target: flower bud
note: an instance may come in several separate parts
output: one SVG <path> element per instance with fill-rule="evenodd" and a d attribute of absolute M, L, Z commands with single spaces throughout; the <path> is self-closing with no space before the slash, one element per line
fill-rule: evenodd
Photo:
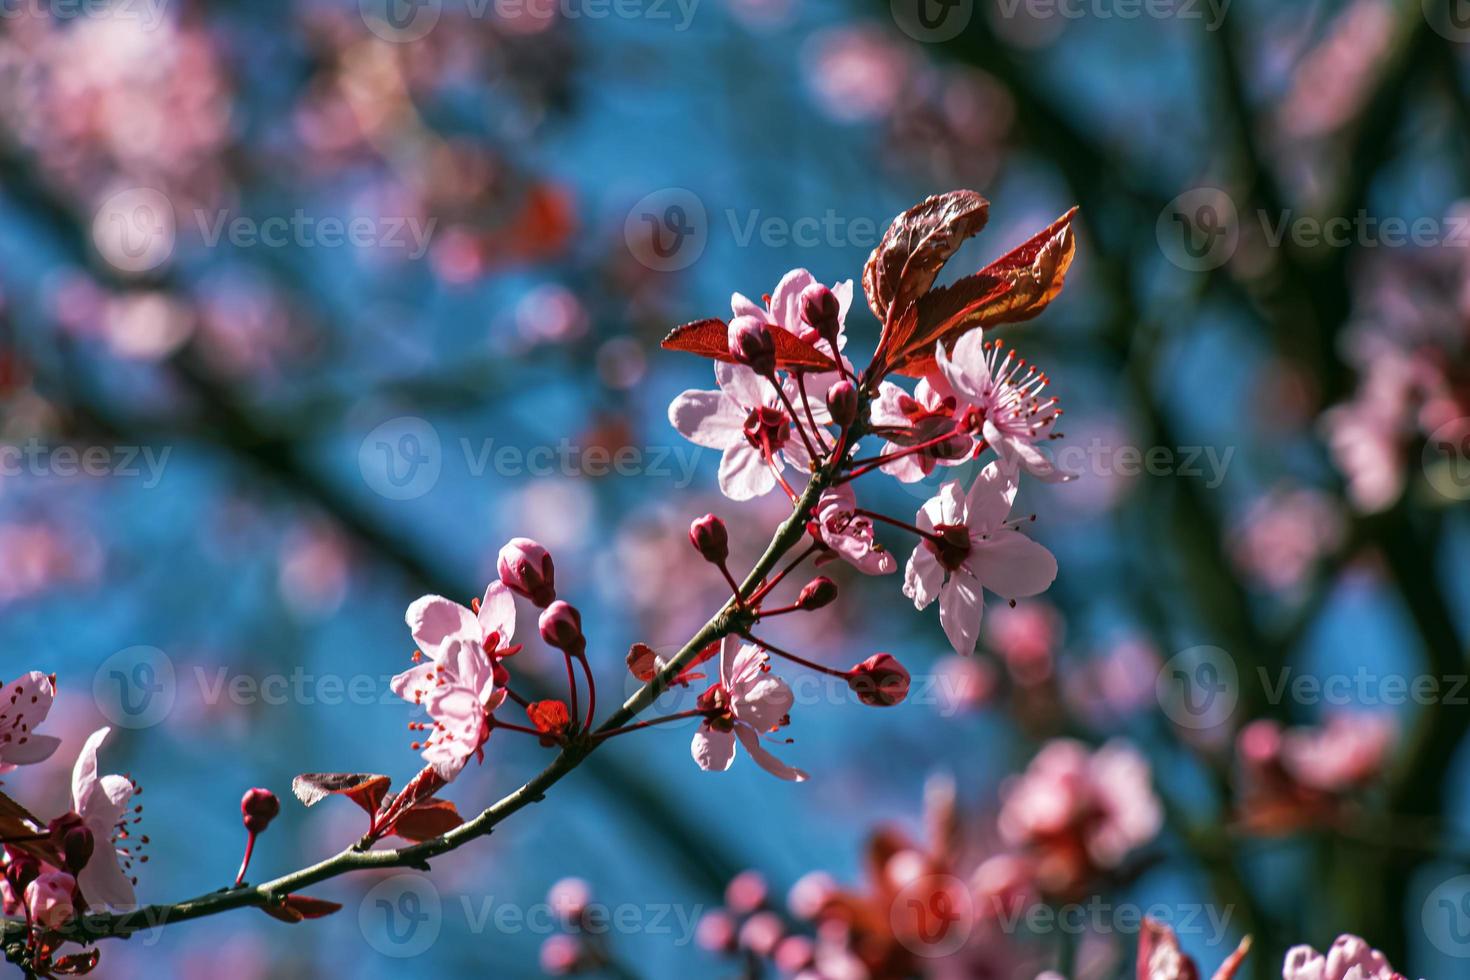
<path fill-rule="evenodd" d="M 820 576 L 807 583 L 800 592 L 795 603 L 798 607 L 804 610 L 815 610 L 827 605 L 834 601 L 838 594 L 837 586 L 831 579 L 825 576 Z"/>
<path fill-rule="evenodd" d="M 730 322 L 728 330 L 728 342 L 729 352 L 736 361 L 751 368 L 758 374 L 765 376 L 773 376 L 776 366 L 775 345 L 769 325 L 759 318 L 751 315 L 744 315 L 735 318 Z"/>
<path fill-rule="evenodd" d="M 892 706 L 900 703 L 906 698 L 910 685 L 910 675 L 900 662 L 887 653 L 879 653 L 858 664 L 849 672 L 848 681 L 850 688 L 855 692 L 862 703 L 872 706 Z"/>
<path fill-rule="evenodd" d="M 540 635 L 547 644 L 562 651 L 571 656 L 582 656 L 585 651 L 586 640 L 582 633 L 580 615 L 576 608 L 562 600 L 556 600 L 543 611 L 539 620 Z"/>
<path fill-rule="evenodd" d="M 545 547 L 530 538 L 518 537 L 512 539 L 500 550 L 497 565 L 500 581 L 514 592 L 528 599 L 543 609 L 555 599 L 554 565 L 551 556 Z"/>
<path fill-rule="evenodd" d="M 689 534 L 691 542 L 697 551 L 708 561 L 714 564 L 723 564 L 729 557 L 728 536 L 724 522 L 712 513 L 691 522 Z"/>
<path fill-rule="evenodd" d="M 90 860 L 95 846 L 94 835 L 76 812 L 69 812 L 52 820 L 48 826 L 52 844 L 61 856 L 64 869 L 73 874 L 78 873 Z"/>
<path fill-rule="evenodd" d="M 241 810 L 245 829 L 252 834 L 258 834 L 264 832 L 269 824 L 280 813 L 280 805 L 277 796 L 267 789 L 257 787 L 246 791 L 241 802 Z"/>
<path fill-rule="evenodd" d="M 49 930 L 59 929 L 73 917 L 75 911 L 73 899 L 77 887 L 75 879 L 70 873 L 52 871 L 38 876 L 25 887 L 24 897 L 32 920 Z"/>
<path fill-rule="evenodd" d="M 8 854 L 9 859 L 4 866 L 4 876 L 14 892 L 22 895 L 26 888 L 41 872 L 41 865 L 38 859 L 31 855 L 11 849 Z"/>
<path fill-rule="evenodd" d="M 819 283 L 812 283 L 805 288 L 801 295 L 801 312 L 803 320 L 832 345 L 835 351 L 840 331 L 840 304 L 834 293 L 826 286 Z"/>
<path fill-rule="evenodd" d="M 858 401 L 856 388 L 850 380 L 840 379 L 830 386 L 826 395 L 826 403 L 834 422 L 844 428 L 852 424 L 857 415 Z"/>

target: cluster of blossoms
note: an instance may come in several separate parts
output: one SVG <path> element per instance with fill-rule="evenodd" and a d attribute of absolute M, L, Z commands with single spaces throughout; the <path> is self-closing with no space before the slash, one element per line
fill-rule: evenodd
<path fill-rule="evenodd" d="M 763 876 L 745 870 L 728 883 L 723 905 L 705 914 L 696 937 L 707 951 L 753 964 L 768 964 L 778 975 L 803 980 L 898 980 L 917 976 L 1059 980 L 1117 976 L 1121 949 L 1106 935 L 1089 936 L 1081 945 L 1073 969 L 1066 977 L 1047 966 L 1051 958 L 1039 936 L 1027 932 L 1028 916 L 1063 898 L 1059 893 L 1038 893 L 1017 856 L 992 852 L 988 835 L 978 834 L 956 805 L 952 781 L 938 778 L 929 781 L 923 817 L 927 840 L 917 840 L 895 827 L 879 827 L 866 843 L 865 863 L 869 877 L 862 887 L 844 887 L 823 871 L 812 872 L 795 882 L 783 904 L 773 901 Z M 1325 954 L 1305 945 L 1288 950 L 1282 968 L 1282 980 L 1404 980 L 1381 954 L 1357 936 L 1341 935 Z M 1136 975 L 1139 980 L 1197 980 L 1205 974 L 1181 948 L 1176 932 L 1166 923 L 1146 916 L 1138 928 Z M 1234 980 L 1241 972 L 1252 942 L 1246 937 L 1210 976 L 1215 980 Z M 1024 778 L 1047 783 L 1065 767 L 1054 758 Z M 1057 814 L 1078 801 L 1071 790 L 1053 792 Z M 1092 756 L 1096 765 L 1099 758 L 1127 752 L 1110 746 Z M 1074 754 L 1074 745 L 1059 743 L 1059 753 Z M 1038 798 L 1046 789 L 1039 785 L 1026 791 Z M 1017 805 L 1013 792 L 1005 807 Z"/>
<path fill-rule="evenodd" d="M 1338 827 L 1350 814 L 1355 797 L 1382 775 L 1395 738 L 1395 725 L 1387 715 L 1333 715 L 1322 727 L 1286 729 L 1278 722 L 1266 718 L 1249 723 L 1236 737 L 1239 821 L 1246 830 L 1272 835 L 1308 827 Z"/>
<path fill-rule="evenodd" d="M 99 775 L 97 756 L 111 729 L 105 727 L 88 736 L 76 759 L 71 776 L 71 810 L 44 822 L 9 797 L 0 793 L 0 908 L 6 916 L 22 916 L 29 927 L 26 950 L 36 971 L 44 975 L 88 972 L 98 962 L 95 949 L 58 956 L 65 929 L 78 914 L 87 910 L 130 909 L 135 906 L 133 866 L 148 859 L 141 853 L 149 838 L 137 832 L 143 807 L 133 801 L 142 789 L 127 775 Z M 60 747 L 60 739 L 34 731 L 47 717 L 56 695 L 55 678 L 33 670 L 5 686 L 0 697 L 0 774 L 48 760 Z"/>

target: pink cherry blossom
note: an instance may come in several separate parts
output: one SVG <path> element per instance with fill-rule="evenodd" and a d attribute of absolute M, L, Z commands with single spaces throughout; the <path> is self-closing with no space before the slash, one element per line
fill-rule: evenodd
<path fill-rule="evenodd" d="M 424 728 L 432 733 L 417 747 L 442 780 L 453 780 L 472 756 L 478 755 L 490 732 L 489 717 L 506 699 L 506 691 L 497 677 L 499 658 L 514 654 L 518 648 L 509 646 L 515 628 L 515 609 L 511 591 L 498 580 L 488 586 L 477 612 L 445 598 L 431 594 L 414 601 L 405 617 L 415 641 L 428 660 L 394 677 L 390 685 L 396 695 L 425 707 L 431 720 Z"/>
<path fill-rule="evenodd" d="M 731 304 L 733 317 L 753 316 L 786 330 L 813 345 L 825 348 L 817 331 L 802 318 L 802 292 L 817 281 L 808 270 L 799 268 L 788 272 L 781 280 L 769 298 L 766 306 L 759 305 L 739 292 L 733 293 Z M 830 287 L 839 304 L 838 326 L 840 332 L 844 328 L 846 316 L 851 306 L 853 294 L 853 283 L 850 279 Z M 840 333 L 839 347 L 845 346 L 846 336 Z"/>
<path fill-rule="evenodd" d="M 1396 728 L 1391 716 L 1379 714 L 1333 715 L 1321 728 L 1288 730 L 1281 738 L 1281 762 L 1286 771 L 1302 785 L 1329 792 L 1346 792 L 1363 785 L 1381 773 L 1396 736 Z"/>
<path fill-rule="evenodd" d="M 768 655 L 753 645 L 741 645 L 737 637 L 727 636 L 722 642 L 720 660 L 720 682 L 700 697 L 699 704 L 707 713 L 692 740 L 691 751 L 696 763 L 706 771 L 727 771 L 735 758 L 737 739 L 763 769 L 782 779 L 799 782 L 808 779 L 807 773 L 783 763 L 761 744 L 762 736 L 784 725 L 795 698 L 788 685 L 770 672 Z"/>
<path fill-rule="evenodd" d="M 60 739 L 51 736 L 35 734 L 34 730 L 46 717 L 55 697 L 55 688 L 52 679 L 39 671 L 30 671 L 4 687 L 0 695 L 0 774 L 12 771 L 21 765 L 40 763 L 50 757 L 60 744 Z"/>
<path fill-rule="evenodd" d="M 968 494 L 962 496 L 957 481 L 944 483 L 938 494 L 923 505 L 916 518 L 919 529 L 934 536 L 921 541 L 910 556 L 905 573 L 904 593 L 921 610 L 939 598 L 941 623 L 957 654 L 973 654 L 983 613 L 983 589 L 1011 600 L 1039 594 L 1055 580 L 1057 565 L 1054 556 L 1043 546 L 1020 533 L 1008 517 L 1018 486 L 1015 472 L 993 461 L 982 470 Z"/>
<path fill-rule="evenodd" d="M 1057 469 L 1035 444 L 1049 438 L 1060 412 L 1056 398 L 1042 396 L 1049 378 L 1009 350 L 1002 359 L 1000 341 L 985 343 L 981 328 L 964 334 L 956 343 L 952 355 L 945 352 L 942 341 L 936 345 L 936 364 L 960 402 L 978 410 L 983 418 L 981 433 L 1002 460 L 1051 483 L 1072 478 Z"/>
<path fill-rule="evenodd" d="M 945 377 L 936 371 L 919 380 L 912 395 L 887 380 L 880 383 L 877 397 L 872 404 L 871 419 L 873 427 L 889 438 L 882 448 L 884 456 L 907 448 L 929 442 L 955 431 L 960 421 L 958 400 Z M 957 432 L 953 437 L 928 448 L 907 454 L 883 464 L 879 469 L 906 483 L 916 482 L 930 475 L 937 466 L 956 466 L 969 459 L 976 445 L 975 437 L 967 432 Z"/>
<path fill-rule="evenodd" d="M 765 495 L 777 485 L 776 477 L 788 463 L 805 472 L 811 469 L 811 460 L 773 384 L 746 366 L 717 362 L 715 368 L 717 391 L 687 390 L 675 398 L 669 408 L 669 420 L 678 433 L 697 445 L 724 451 L 719 465 L 719 484 L 724 495 L 739 502 Z M 826 414 L 818 396 L 811 404 L 820 425 Z M 788 397 L 798 394 L 793 383 L 786 381 Z"/>
<path fill-rule="evenodd" d="M 110 733 L 110 727 L 103 727 L 89 736 L 75 763 L 72 775 L 73 811 L 79 815 L 95 841 L 93 854 L 77 875 L 77 882 L 89 906 L 129 909 L 135 905 L 134 880 L 129 874 L 134 856 L 129 846 L 119 846 L 118 842 L 128 839 L 127 825 L 131 822 L 129 805 L 137 786 L 129 779 L 120 775 L 98 775 L 97 753 Z"/>
<path fill-rule="evenodd" d="M 892 573 L 897 570 L 896 558 L 875 540 L 872 519 L 857 513 L 858 508 L 855 493 L 849 483 L 825 490 L 817 503 L 817 527 L 823 542 L 844 560 L 866 574 L 875 575 Z"/>
<path fill-rule="evenodd" d="M 1047 744 L 1026 769 L 1003 790 L 1003 803 L 998 820 L 999 831 L 1010 845 L 1038 849 L 1045 879 L 1056 888 L 1073 885 L 1092 868 L 1116 868 L 1129 852 L 1153 839 L 1162 825 L 1162 805 L 1152 789 L 1149 763 L 1128 743 L 1115 740 L 1094 751 L 1074 739 L 1057 739 Z M 1074 854 L 1084 855 L 1090 867 L 1071 867 Z M 1047 867 L 1047 852 L 1055 852 L 1059 859 Z"/>
<path fill-rule="evenodd" d="M 1353 935 L 1341 935 L 1334 942 L 1325 955 L 1306 945 L 1297 946 L 1288 951 L 1283 965 L 1282 980 L 1404 980 L 1403 975 L 1394 970 L 1382 953 L 1371 948 L 1365 940 Z"/>

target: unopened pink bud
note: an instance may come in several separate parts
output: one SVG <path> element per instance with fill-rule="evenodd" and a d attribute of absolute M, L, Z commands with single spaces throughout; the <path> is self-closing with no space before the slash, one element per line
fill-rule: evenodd
<path fill-rule="evenodd" d="M 840 304 L 834 293 L 826 286 L 819 283 L 813 283 L 805 288 L 801 295 L 801 310 L 803 320 L 835 348 L 837 344 L 840 330 Z"/>
<path fill-rule="evenodd" d="M 765 376 L 773 375 L 776 367 L 775 343 L 769 325 L 759 317 L 744 315 L 731 320 L 728 330 L 728 345 L 731 356 L 740 363 L 750 367 L 758 374 Z"/>
<path fill-rule="evenodd" d="M 850 426 L 857 416 L 858 402 L 857 391 L 852 382 L 846 379 L 842 379 L 833 383 L 829 388 L 826 395 L 826 403 L 834 422 L 843 427 Z"/>
<path fill-rule="evenodd" d="M 829 577 L 821 576 L 807 583 L 797 597 L 796 605 L 804 610 L 814 610 L 826 606 L 835 600 L 838 594 L 838 587 Z"/>
<path fill-rule="evenodd" d="M 713 514 L 708 514 L 691 523 L 689 534 L 691 542 L 697 551 L 708 561 L 717 565 L 722 564 L 728 559 L 729 553 L 727 529 L 723 521 Z"/>
<path fill-rule="evenodd" d="M 550 604 L 555 598 L 555 578 L 552 558 L 545 547 L 530 538 L 518 537 L 512 539 L 500 550 L 497 565 L 500 581 L 513 591 L 543 608 Z"/>
<path fill-rule="evenodd" d="M 901 703 L 907 696 L 910 685 L 910 675 L 900 662 L 887 653 L 878 653 L 857 665 L 849 673 L 848 682 L 850 687 L 864 704 L 872 706 L 892 706 Z"/>
<path fill-rule="evenodd" d="M 70 874 L 58 870 L 39 875 L 27 885 L 24 892 L 24 898 L 32 920 L 47 929 L 54 930 L 61 928 L 73 917 L 75 910 L 73 898 L 77 887 L 75 878 Z"/>
<path fill-rule="evenodd" d="M 267 789 L 257 787 L 247 791 L 242 798 L 241 808 L 244 825 L 249 833 L 258 834 L 263 832 L 280 811 L 279 801 L 275 794 Z"/>
<path fill-rule="evenodd" d="M 569 655 L 581 657 L 584 653 L 586 642 L 582 632 L 580 615 L 576 608 L 563 600 L 555 600 L 542 613 L 539 620 L 540 635 L 547 644 L 563 651 Z"/>

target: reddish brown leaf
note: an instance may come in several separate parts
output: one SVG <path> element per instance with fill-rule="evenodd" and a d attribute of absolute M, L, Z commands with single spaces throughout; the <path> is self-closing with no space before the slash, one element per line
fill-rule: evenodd
<path fill-rule="evenodd" d="M 908 314 L 890 330 L 891 339 L 884 352 L 888 369 L 919 378 L 933 367 L 935 343 L 943 339 L 948 348 L 968 330 L 1027 320 L 1039 315 L 1060 292 L 1075 254 L 1075 236 L 1071 227 L 1077 208 L 1073 208 L 1031 239 L 973 275 L 923 295 Z"/>
<path fill-rule="evenodd" d="M 320 918 L 338 911 L 342 908 L 342 904 L 299 894 L 288 894 L 278 903 L 259 906 L 263 912 L 281 921 L 295 923 L 308 919 Z"/>
<path fill-rule="evenodd" d="M 7 841 L 9 846 L 49 864 L 60 866 L 63 862 L 53 843 L 49 839 L 27 840 L 22 839 L 46 830 L 46 825 L 32 814 L 23 806 L 0 791 L 0 839 Z"/>
<path fill-rule="evenodd" d="M 417 844 L 438 837 L 460 825 L 464 822 L 452 801 L 432 797 L 422 801 L 398 818 L 390 832 Z"/>
<path fill-rule="evenodd" d="M 908 306 L 929 290 L 940 270 L 963 242 L 983 229 L 988 218 L 989 202 L 978 193 L 968 190 L 957 190 L 928 198 L 895 217 L 864 267 L 863 286 L 873 312 L 886 327 L 891 318 L 901 316 Z"/>
<path fill-rule="evenodd" d="M 705 319 L 681 325 L 670 332 L 660 345 L 665 349 L 686 352 L 730 363 L 737 363 L 728 351 L 728 327 L 724 321 L 717 319 Z M 787 330 L 774 326 L 770 331 L 775 345 L 777 366 L 781 368 L 829 371 L 837 369 L 831 357 Z"/>
<path fill-rule="evenodd" d="M 80 952 L 61 956 L 52 961 L 49 971 L 50 975 L 86 975 L 96 968 L 100 960 L 100 950 L 92 948 Z"/>
<path fill-rule="evenodd" d="M 386 796 L 391 780 L 387 775 L 364 773 L 308 773 L 294 777 L 292 785 L 293 792 L 304 805 L 310 807 L 329 795 L 338 794 L 346 796 L 370 814 L 376 814 Z"/>
<path fill-rule="evenodd" d="M 642 643 L 634 643 L 629 650 L 626 660 L 629 671 L 638 680 L 645 683 L 653 678 L 657 674 L 659 658 L 652 648 Z"/>

